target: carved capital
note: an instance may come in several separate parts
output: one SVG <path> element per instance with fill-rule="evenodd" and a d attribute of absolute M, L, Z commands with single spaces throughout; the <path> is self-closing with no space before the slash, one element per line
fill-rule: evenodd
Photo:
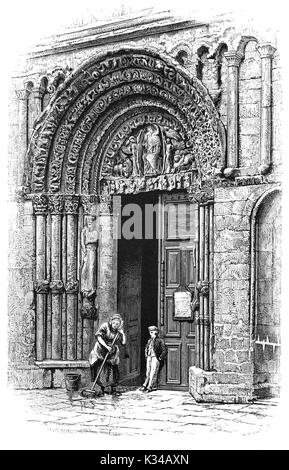
<path fill-rule="evenodd" d="M 276 48 L 272 46 L 272 45 L 268 43 L 264 43 L 257 46 L 257 49 L 260 55 L 261 59 L 266 58 L 272 58 L 276 50 Z"/>
<path fill-rule="evenodd" d="M 29 92 L 30 93 L 28 89 L 17 89 L 19 90 L 15 90 L 15 93 L 18 100 L 27 100 L 29 96 Z"/>
<path fill-rule="evenodd" d="M 201 280 L 200 293 L 201 294 L 206 297 L 209 295 L 209 282 L 204 280 L 202 282 Z"/>
<path fill-rule="evenodd" d="M 64 290 L 64 285 L 62 281 L 62 280 L 57 279 L 59 280 L 52 280 L 49 285 L 49 286 L 51 290 L 52 294 L 59 294 L 63 292 Z"/>
<path fill-rule="evenodd" d="M 99 199 L 99 214 L 102 215 L 110 214 L 112 213 L 113 205 L 113 196 L 107 192 L 104 192 L 100 194 Z"/>
<path fill-rule="evenodd" d="M 77 280 L 68 280 L 66 284 L 65 285 L 65 289 L 68 295 L 69 294 L 76 294 L 78 292 L 78 288 L 79 284 Z"/>
<path fill-rule="evenodd" d="M 48 293 L 50 285 L 49 284 L 49 280 L 45 279 L 41 279 L 43 280 L 37 280 L 34 285 L 35 292 L 38 294 L 44 294 Z"/>
<path fill-rule="evenodd" d="M 240 63 L 242 59 L 243 58 L 241 54 L 236 51 L 228 51 L 224 53 L 224 57 L 225 57 L 227 61 L 228 67 L 239 67 Z"/>
<path fill-rule="evenodd" d="M 77 214 L 79 205 L 79 197 L 74 195 L 70 195 L 72 196 L 65 196 L 64 204 L 65 212 L 68 214 Z"/>
<path fill-rule="evenodd" d="M 96 213 L 97 197 L 94 195 L 85 195 L 81 196 L 81 204 L 83 208 L 84 212 L 84 215 L 96 215 Z"/>
<path fill-rule="evenodd" d="M 228 167 L 224 169 L 223 173 L 225 178 L 232 179 L 236 178 L 234 177 L 238 174 L 238 170 L 239 169 L 235 168 Z"/>
<path fill-rule="evenodd" d="M 192 184 L 188 189 L 188 193 L 189 199 L 193 202 L 200 204 L 203 204 L 208 202 L 214 199 L 214 187 L 211 185 L 208 186 L 206 185 Z"/>
<path fill-rule="evenodd" d="M 58 215 L 62 213 L 63 209 L 64 203 L 63 195 L 57 195 L 49 195 L 48 199 L 49 209 L 52 215 L 53 214 Z"/>
<path fill-rule="evenodd" d="M 32 201 L 33 203 L 33 207 L 35 215 L 43 215 L 47 213 L 48 207 L 48 201 L 46 196 L 42 194 L 35 194 L 33 197 Z"/>

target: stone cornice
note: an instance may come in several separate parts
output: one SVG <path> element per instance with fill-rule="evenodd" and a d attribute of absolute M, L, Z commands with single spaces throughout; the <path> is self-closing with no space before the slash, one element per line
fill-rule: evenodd
<path fill-rule="evenodd" d="M 28 58 L 34 58 L 46 56 L 68 52 L 80 47 L 83 49 L 93 47 L 138 39 L 147 36 L 152 36 L 187 29 L 193 29 L 209 25 L 205 22 L 197 22 L 190 20 L 176 20 L 169 17 L 161 20 L 151 21 L 143 23 L 125 20 L 118 22 L 116 27 L 114 22 L 101 26 L 88 28 L 83 30 L 65 34 L 56 37 L 55 42 L 53 37 L 49 38 L 47 44 L 37 46 L 27 54 Z"/>

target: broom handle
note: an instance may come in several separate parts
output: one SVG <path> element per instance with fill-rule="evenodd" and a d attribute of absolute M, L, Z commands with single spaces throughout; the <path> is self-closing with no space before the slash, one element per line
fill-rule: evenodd
<path fill-rule="evenodd" d="M 103 361 L 95 379 L 92 386 L 92 390 L 94 390 L 95 387 L 98 379 L 102 371 L 106 361 L 110 352 L 111 351 L 108 351 Z M 111 345 L 111 347 L 113 347 L 119 335 L 118 331 L 116 335 L 117 336 L 115 336 Z"/>

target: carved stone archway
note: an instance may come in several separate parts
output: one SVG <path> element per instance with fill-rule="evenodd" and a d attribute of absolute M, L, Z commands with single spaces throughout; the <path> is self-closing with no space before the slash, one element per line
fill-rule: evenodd
<path fill-rule="evenodd" d="M 225 133 L 217 112 L 207 90 L 195 77 L 191 77 L 176 61 L 152 51 L 135 49 L 127 49 L 101 55 L 84 63 L 64 81 L 35 125 L 27 155 L 24 182 L 25 192 L 34 202 L 36 241 L 35 251 L 36 255 L 35 291 L 36 301 L 36 355 L 38 360 L 69 361 L 87 359 L 92 340 L 93 322 L 97 310 L 101 320 L 116 309 L 115 242 L 112 235 L 114 218 L 110 211 L 111 195 L 140 191 L 186 189 L 195 200 L 200 189 L 203 203 L 213 198 L 214 178 L 225 168 Z M 103 237 L 98 242 L 98 285 L 84 290 L 79 284 L 84 263 L 81 247 L 82 236 L 89 229 L 84 225 L 87 217 L 98 218 Z M 148 169 L 133 168 L 133 157 L 137 154 L 139 162 L 149 161 L 146 139 L 149 133 L 153 134 L 158 150 L 149 157 L 159 164 Z M 132 143 L 139 145 L 135 155 Z M 170 150 L 170 164 L 166 164 Z"/>
<path fill-rule="evenodd" d="M 167 135 L 182 139 L 186 149 L 193 153 L 197 177 L 204 180 L 224 166 L 225 141 L 224 130 L 214 106 L 205 88 L 196 78 L 189 77 L 186 72 L 177 62 L 150 51 L 140 50 L 124 50 L 117 52 L 105 54 L 85 63 L 64 82 L 36 124 L 28 154 L 25 185 L 32 192 L 98 194 L 101 178 L 110 174 L 114 158 L 117 152 L 134 130 L 148 124 L 155 124 L 167 130 Z"/>

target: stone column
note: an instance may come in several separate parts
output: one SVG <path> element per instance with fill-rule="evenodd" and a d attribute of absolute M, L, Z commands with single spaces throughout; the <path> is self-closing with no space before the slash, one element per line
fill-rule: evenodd
<path fill-rule="evenodd" d="M 78 298 L 77 296 L 78 292 L 77 269 L 77 218 L 79 202 L 78 196 L 66 196 L 65 201 L 66 224 L 67 236 L 67 249 L 66 285 L 65 285 L 67 297 L 67 330 L 66 341 L 67 359 L 72 360 L 76 359 L 76 348 L 77 342 L 76 338 L 77 332 L 77 312 Z"/>
<path fill-rule="evenodd" d="M 62 340 L 61 322 L 62 294 L 64 289 L 63 282 L 61 278 L 61 243 L 62 221 L 63 199 L 63 195 L 49 195 L 49 207 L 51 214 L 51 280 L 50 284 L 52 301 L 51 300 L 52 308 L 51 315 L 52 313 L 52 359 L 60 360 L 62 348 L 61 347 Z"/>
<path fill-rule="evenodd" d="M 228 66 L 227 95 L 227 167 L 224 171 L 225 176 L 230 177 L 234 175 L 234 171 L 238 166 L 238 81 L 239 67 L 242 56 L 238 52 L 232 51 L 224 52 L 224 57 L 226 58 Z"/>
<path fill-rule="evenodd" d="M 99 228 L 100 232 L 99 237 L 99 255 L 98 284 L 98 300 L 99 322 L 107 321 L 109 317 L 117 312 L 117 250 L 118 246 L 117 231 L 119 205 L 115 203 L 119 201 L 120 197 L 116 197 L 112 198 L 108 197 L 101 197 L 99 207 Z"/>
<path fill-rule="evenodd" d="M 18 187 L 22 186 L 23 175 L 25 155 L 27 150 L 28 142 L 28 104 L 29 90 L 25 89 L 16 90 L 16 95 L 18 99 L 18 121 L 19 125 L 18 132 L 18 140 L 19 148 L 17 162 L 17 166 L 18 170 L 17 175 L 17 185 Z"/>
<path fill-rule="evenodd" d="M 272 58 L 276 49 L 269 44 L 263 44 L 258 46 L 258 50 L 261 58 L 261 80 L 262 84 L 261 93 L 261 120 L 260 165 L 259 170 L 261 174 L 266 174 L 271 166 L 271 158 L 272 126 Z"/>
<path fill-rule="evenodd" d="M 209 369 L 211 369 L 212 359 L 212 354 L 214 343 L 214 208 L 213 201 L 209 201 L 209 262 L 209 335 L 210 333 L 209 342 Z"/>
<path fill-rule="evenodd" d="M 40 114 L 42 110 L 42 101 L 44 93 L 45 90 L 41 87 L 33 87 L 29 96 L 28 117 L 28 143 L 30 139 L 33 131 L 34 124 L 37 118 Z"/>
<path fill-rule="evenodd" d="M 204 370 L 209 370 L 210 366 L 210 329 L 209 306 L 209 207 L 208 202 L 204 207 L 204 264 L 204 268 L 201 293 L 203 297 L 203 311 L 204 345 L 203 347 L 204 351 L 204 362 L 203 366 Z"/>
<path fill-rule="evenodd" d="M 198 333 L 199 361 L 199 367 L 205 370 L 209 370 L 210 366 L 210 327 L 211 323 L 210 318 L 209 289 L 210 254 L 210 210 L 208 202 L 199 204 L 199 280 L 198 284 L 199 296 L 199 315 L 198 321 L 199 327 L 197 324 Z"/>
<path fill-rule="evenodd" d="M 199 210 L 199 307 L 198 324 L 196 325 L 198 330 L 197 339 L 198 340 L 197 347 L 199 352 L 198 355 L 198 365 L 202 370 L 204 367 L 204 337 L 203 333 L 204 307 L 204 300 L 201 287 L 204 276 L 204 262 L 205 240 L 205 221 L 204 206 L 200 203 Z"/>
<path fill-rule="evenodd" d="M 33 197 L 33 205 L 35 217 L 36 248 L 35 253 L 35 281 L 36 303 L 36 360 L 40 361 L 45 359 L 45 350 L 46 346 L 45 342 L 46 320 L 46 309 L 47 295 L 49 287 L 49 282 L 47 278 L 46 253 L 46 218 L 48 206 L 46 196 L 40 194 Z"/>

